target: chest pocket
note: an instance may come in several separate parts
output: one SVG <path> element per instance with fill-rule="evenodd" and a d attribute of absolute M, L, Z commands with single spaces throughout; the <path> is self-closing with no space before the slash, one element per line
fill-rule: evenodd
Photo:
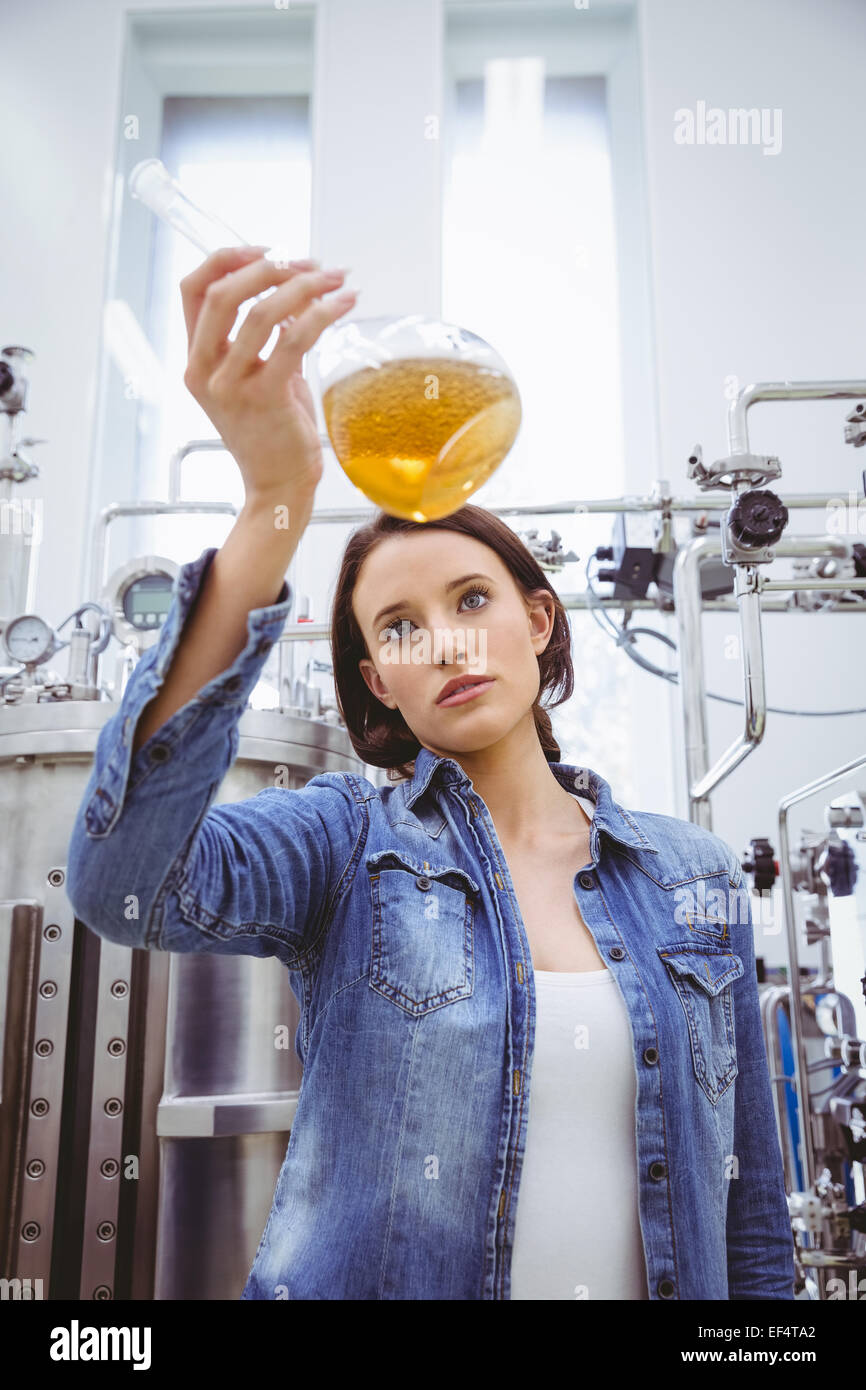
<path fill-rule="evenodd" d="M 473 988 L 473 935 L 479 888 L 469 874 L 456 867 L 439 867 L 417 862 L 400 852 L 384 849 L 366 860 L 372 904 L 372 929 L 370 987 L 415 1017 L 470 996 Z"/>
<path fill-rule="evenodd" d="M 730 941 L 728 923 L 720 916 L 692 909 L 685 912 L 685 919 L 689 932 L 694 934 L 699 941 L 704 938 L 725 945 Z"/>
<path fill-rule="evenodd" d="M 743 976 L 744 970 L 742 959 L 724 947 L 692 940 L 657 948 L 667 968 L 671 982 L 679 997 L 688 1025 L 695 1077 L 710 1101 L 715 1104 L 738 1074 L 733 1011 L 733 981 Z"/>

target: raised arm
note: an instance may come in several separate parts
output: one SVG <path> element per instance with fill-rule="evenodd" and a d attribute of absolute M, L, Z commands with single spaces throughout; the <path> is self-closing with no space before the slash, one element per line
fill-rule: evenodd
<path fill-rule="evenodd" d="M 352 307 L 355 293 L 320 298 L 343 283 L 344 272 L 313 269 L 314 261 L 293 262 L 282 268 L 262 257 L 262 247 L 216 251 L 180 283 L 189 345 L 185 384 L 213 422 L 238 465 L 244 481 L 245 502 L 241 515 L 214 562 L 193 611 L 186 618 L 181 645 L 158 692 L 135 732 L 135 751 L 200 688 L 235 659 L 245 642 L 248 612 L 276 602 L 288 565 L 310 519 L 315 491 L 322 474 L 322 456 L 314 405 L 302 373 L 303 357 L 325 328 Z M 232 342 L 228 338 L 243 302 L 279 284 L 276 289 L 251 307 Z M 266 361 L 259 357 L 278 324 L 280 335 Z"/>
<path fill-rule="evenodd" d="M 209 808 L 238 747 L 237 723 L 290 607 L 285 572 L 308 521 L 323 466 L 313 404 L 301 373 L 302 358 L 327 323 L 346 311 L 352 301 L 317 297 L 343 277 L 274 267 L 255 247 L 253 260 L 238 251 L 218 251 L 181 284 L 191 348 L 185 383 L 210 415 L 242 471 L 246 495 L 245 505 L 221 551 L 210 550 L 182 569 L 158 644 L 141 657 L 119 707 L 100 735 L 91 776 L 70 837 L 67 891 L 78 917 L 99 934 L 127 945 L 179 951 L 205 950 L 277 955 L 288 963 L 302 953 L 326 910 L 328 885 L 357 836 L 354 801 L 344 777 L 323 773 L 298 791 L 269 790 L 238 804 Z M 253 306 L 230 345 L 227 338 L 242 302 L 281 280 L 274 294 Z M 266 362 L 258 355 L 279 323 L 280 337 Z"/>

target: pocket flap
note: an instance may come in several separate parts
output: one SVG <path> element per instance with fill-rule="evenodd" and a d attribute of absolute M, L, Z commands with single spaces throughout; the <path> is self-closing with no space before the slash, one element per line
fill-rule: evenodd
<path fill-rule="evenodd" d="M 728 938 L 728 925 L 723 917 L 694 909 L 686 909 L 684 914 L 686 924 L 690 930 L 723 939 Z"/>
<path fill-rule="evenodd" d="M 384 849 L 367 857 L 366 864 L 368 871 L 373 872 L 384 869 L 399 868 L 419 877 L 424 876 L 432 880 L 441 881 L 464 892 L 467 896 L 476 897 L 480 896 L 480 888 L 473 878 L 464 870 L 456 866 L 437 865 L 425 860 L 416 860 L 400 849 Z"/>
<path fill-rule="evenodd" d="M 720 948 L 702 947 L 693 942 L 677 943 L 657 948 L 659 954 L 671 972 L 679 977 L 688 977 L 703 988 L 708 995 L 715 996 L 727 985 L 744 974 L 744 966 L 741 957 Z"/>

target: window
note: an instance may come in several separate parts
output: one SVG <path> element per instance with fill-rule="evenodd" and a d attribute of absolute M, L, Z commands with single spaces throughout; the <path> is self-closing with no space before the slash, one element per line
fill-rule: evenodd
<path fill-rule="evenodd" d="M 624 78 L 633 30 L 622 18 L 571 11 L 457 6 L 450 11 L 446 57 L 446 108 L 443 195 L 443 317 L 481 335 L 503 356 L 519 387 L 523 409 L 521 431 L 507 459 L 471 500 L 489 507 L 622 495 L 634 484 L 650 489 L 650 459 L 628 456 L 626 394 L 630 374 L 650 378 L 649 363 L 632 354 L 641 330 L 633 304 L 625 316 L 622 289 L 641 277 L 643 249 L 640 230 L 622 225 L 629 198 L 622 188 L 639 156 L 635 84 Z M 564 761 L 595 766 L 612 782 L 618 800 L 637 798 L 632 718 L 634 667 L 586 610 L 570 608 L 575 672 L 574 698 L 551 714 Z M 517 532 L 536 527 L 543 542 L 554 527 L 581 559 L 549 577 L 560 594 L 584 590 L 586 556 L 611 535 L 613 516 L 568 516 L 504 517 Z"/>
<path fill-rule="evenodd" d="M 113 242 L 104 321 L 104 351 L 94 466 L 90 483 L 91 515 L 111 501 L 167 499 L 169 491 L 169 462 L 176 448 L 194 438 L 214 438 L 217 431 L 182 383 L 188 348 L 178 281 L 202 260 L 202 253 L 130 196 L 127 180 L 134 165 L 146 158 L 159 157 L 192 197 L 251 242 L 290 243 L 303 256 L 310 244 L 312 161 L 310 108 L 313 73 L 313 16 L 300 5 L 291 12 L 250 9 L 127 15 L 120 113 L 120 136 L 114 184 Z M 108 570 L 137 553 L 162 553 L 179 562 L 195 558 L 206 545 L 220 545 L 231 525 L 231 516 L 124 519 L 111 526 Z M 187 499 L 241 502 L 242 485 L 235 462 L 223 451 L 191 455 L 181 477 L 181 496 Z M 90 576 L 91 597 L 97 597 L 101 577 Z"/>
<path fill-rule="evenodd" d="M 230 224 L 248 241 L 289 246 L 297 256 L 309 254 L 311 175 L 308 99 L 303 96 L 281 97 L 167 97 L 164 103 L 163 136 L 160 157 L 192 199 Z M 148 337 L 165 369 L 165 384 L 155 429 L 142 442 L 138 487 L 140 497 L 167 497 L 169 460 L 177 448 L 191 439 L 214 437 L 214 426 L 182 382 L 189 349 L 178 284 L 202 260 L 202 253 L 160 220 L 154 219 L 154 256 L 147 324 Z M 183 498 L 242 501 L 243 489 L 237 466 L 227 452 L 189 455 L 181 478 Z M 190 555 L 208 543 L 213 534 L 213 519 L 191 517 L 184 522 L 184 542 Z M 171 535 L 177 523 L 156 521 L 153 528 L 157 546 L 160 533 Z"/>
<path fill-rule="evenodd" d="M 520 386 L 524 420 L 511 456 L 488 484 L 487 500 L 500 505 L 556 496 L 571 486 L 584 495 L 602 486 L 604 495 L 620 493 L 623 481 L 622 415 L 615 238 L 604 79 L 598 76 L 548 77 L 542 57 L 488 60 L 483 78 L 458 80 L 455 87 L 452 151 L 444 210 L 443 253 L 443 313 L 488 339 L 506 361 Z"/>

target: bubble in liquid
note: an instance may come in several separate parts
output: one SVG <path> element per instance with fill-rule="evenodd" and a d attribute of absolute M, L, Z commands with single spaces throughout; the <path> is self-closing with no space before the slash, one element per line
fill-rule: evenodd
<path fill-rule="evenodd" d="M 347 476 L 376 505 L 395 516 L 418 521 L 431 521 L 453 513 L 487 480 L 508 454 L 522 421 L 518 390 L 509 374 L 494 367 L 446 356 L 406 356 L 361 368 L 332 383 L 321 395 L 327 431 L 336 455 Z"/>

